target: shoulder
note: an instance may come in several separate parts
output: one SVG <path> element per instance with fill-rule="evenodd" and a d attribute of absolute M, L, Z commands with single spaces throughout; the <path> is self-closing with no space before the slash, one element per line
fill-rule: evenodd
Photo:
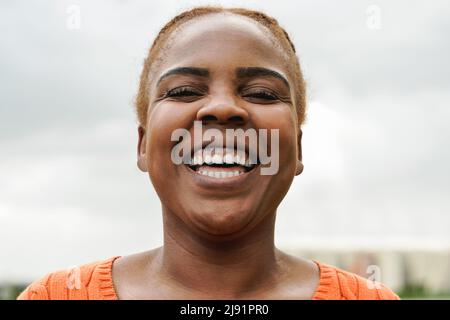
<path fill-rule="evenodd" d="M 314 299 L 321 300 L 331 299 L 338 300 L 399 300 L 400 298 L 389 288 L 385 284 L 367 279 L 355 274 L 330 265 L 315 261 L 320 267 L 320 281 Z"/>
<path fill-rule="evenodd" d="M 17 300 L 76 300 L 103 299 L 114 298 L 114 289 L 112 285 L 111 268 L 113 261 L 119 257 L 115 256 L 107 259 L 100 260 L 51 272 L 33 282 L 24 289 L 17 298 Z"/>

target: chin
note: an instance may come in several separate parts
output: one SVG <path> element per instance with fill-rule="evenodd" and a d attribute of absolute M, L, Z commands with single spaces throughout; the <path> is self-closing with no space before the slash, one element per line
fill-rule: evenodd
<path fill-rule="evenodd" d="M 229 236 L 238 234 L 246 229 L 254 216 L 249 210 L 243 210 L 242 207 L 238 208 L 231 208 L 224 210 L 224 205 L 220 205 L 216 207 L 209 206 L 208 210 L 196 210 L 191 214 L 189 215 L 189 219 L 204 233 L 215 236 Z"/>

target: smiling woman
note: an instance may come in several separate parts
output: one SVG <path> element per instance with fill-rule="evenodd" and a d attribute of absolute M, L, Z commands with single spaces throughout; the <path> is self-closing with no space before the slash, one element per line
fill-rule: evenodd
<path fill-rule="evenodd" d="M 293 179 L 303 171 L 301 141 L 302 135 L 301 126 L 305 118 L 305 85 L 294 46 L 286 33 L 275 20 L 260 12 L 243 9 L 228 9 L 216 7 L 199 7 L 178 15 L 163 28 L 155 40 L 144 63 L 136 105 L 139 122 L 137 156 L 138 168 L 148 175 L 162 203 L 164 242 L 162 247 L 129 256 L 116 256 L 65 271 L 52 272 L 31 284 L 18 299 L 398 299 L 397 295 L 382 284 L 370 282 L 356 275 L 319 262 L 291 256 L 277 249 L 273 242 L 277 208 L 288 191 Z M 173 161 L 174 148 L 181 144 L 186 152 L 183 157 L 187 162 Z M 278 162 L 278 169 L 270 175 L 263 172 L 274 161 Z M 185 132 L 174 140 L 172 135 L 178 130 Z M 194 132 L 199 125 L 205 132 L 199 135 Z"/>

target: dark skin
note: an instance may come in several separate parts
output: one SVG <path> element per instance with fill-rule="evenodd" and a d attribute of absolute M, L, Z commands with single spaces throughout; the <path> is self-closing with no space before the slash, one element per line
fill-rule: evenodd
<path fill-rule="evenodd" d="M 163 60 L 151 73 L 150 102 L 147 123 L 139 129 L 138 154 L 138 167 L 148 173 L 162 203 L 164 231 L 164 245 L 153 250 L 122 257 L 116 260 L 113 267 L 113 281 L 119 299 L 311 299 L 319 282 L 319 269 L 313 261 L 290 256 L 277 249 L 274 244 L 274 231 L 277 208 L 288 190 L 294 177 L 302 172 L 301 136 L 294 104 L 293 78 L 287 66 L 285 51 L 275 45 L 265 28 L 243 16 L 214 14 L 194 19 L 172 35 Z M 193 120 L 204 120 L 204 128 L 279 129 L 280 140 L 279 155 L 279 172 L 275 175 L 260 175 L 258 167 L 242 176 L 225 181 L 197 175 L 182 164 L 178 166 L 171 161 L 171 150 L 175 143 L 169 139 L 176 128 L 183 128 L 193 132 Z M 274 71 L 285 79 L 269 74 L 246 74 L 238 71 L 248 67 L 256 67 Z M 196 68 L 202 72 L 181 72 L 162 77 L 169 71 L 180 67 Z M 166 95 L 167 91 L 181 87 L 185 88 L 182 94 Z"/>

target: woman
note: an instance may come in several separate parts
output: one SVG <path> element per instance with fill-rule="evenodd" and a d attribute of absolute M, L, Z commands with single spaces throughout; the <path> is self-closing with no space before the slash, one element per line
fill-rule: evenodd
<path fill-rule="evenodd" d="M 152 45 L 142 71 L 136 105 L 139 122 L 138 167 L 147 173 L 161 200 L 164 226 L 164 246 L 152 250 L 127 256 L 116 256 L 68 270 L 53 272 L 34 282 L 21 293 L 18 299 L 398 299 L 397 295 L 381 283 L 371 283 L 356 275 L 319 262 L 290 256 L 274 247 L 274 228 L 277 208 L 290 186 L 294 177 L 302 172 L 301 126 L 305 118 L 305 86 L 294 46 L 286 33 L 275 20 L 260 12 L 243 9 L 228 9 L 217 7 L 199 7 L 176 16 L 162 29 Z M 224 141 L 216 136 L 230 130 L 234 132 L 253 132 L 259 141 L 256 145 L 244 136 L 244 145 L 230 146 L 236 136 Z M 198 128 L 217 134 L 206 144 L 204 135 L 190 140 Z M 270 161 L 263 161 L 263 152 L 270 149 Z M 180 145 L 184 151 L 181 162 L 176 160 Z M 267 139 L 266 131 L 276 132 Z"/>

